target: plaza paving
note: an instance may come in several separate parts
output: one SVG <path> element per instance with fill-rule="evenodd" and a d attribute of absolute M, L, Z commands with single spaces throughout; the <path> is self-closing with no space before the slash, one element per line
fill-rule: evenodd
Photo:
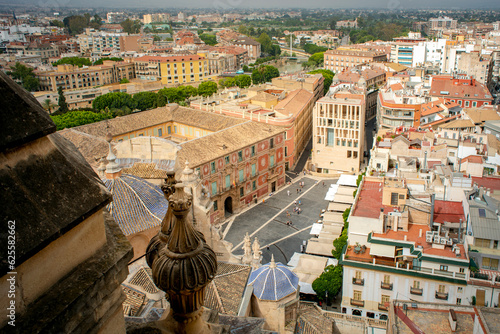
<path fill-rule="evenodd" d="M 259 241 L 263 255 L 262 264 L 270 262 L 272 253 L 276 261 L 285 264 L 289 261 L 294 252 L 300 252 L 302 243 L 310 238 L 310 231 L 312 224 L 316 222 L 322 209 L 326 209 L 328 201 L 323 200 L 330 185 L 336 183 L 338 179 L 316 179 L 309 176 L 295 178 L 293 184 L 286 186 L 279 191 L 266 199 L 265 203 L 261 202 L 237 215 L 222 227 L 225 239 L 233 244 L 233 254 L 238 255 L 243 255 L 243 239 L 246 232 L 251 236 L 252 244 L 256 236 Z M 294 200 L 300 200 L 302 212 L 298 214 L 293 212 Z M 306 183 L 299 194 L 295 191 L 299 188 L 299 181 Z M 286 226 L 287 219 L 292 221 L 292 226 Z M 287 217 L 286 210 L 290 213 L 291 217 Z M 287 190 L 290 190 L 290 196 L 287 195 Z"/>

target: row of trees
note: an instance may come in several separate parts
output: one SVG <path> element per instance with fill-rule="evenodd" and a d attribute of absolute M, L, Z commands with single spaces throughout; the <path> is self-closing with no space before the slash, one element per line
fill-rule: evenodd
<path fill-rule="evenodd" d="M 123 58 L 115 57 L 104 57 L 98 60 L 93 63 L 87 58 L 79 57 L 64 57 L 53 63 L 51 64 L 54 66 L 65 64 L 68 64 L 80 67 L 86 66 L 97 65 L 102 65 L 105 60 L 119 61 L 123 61 Z"/>
<path fill-rule="evenodd" d="M 220 88 L 224 88 L 235 87 L 236 86 L 240 88 L 245 88 L 249 87 L 252 83 L 252 78 L 248 75 L 239 75 L 235 77 L 229 77 L 223 78 L 219 80 L 219 86 Z"/>
<path fill-rule="evenodd" d="M 186 105 L 186 100 L 191 97 L 199 95 L 206 97 L 210 96 L 217 92 L 217 85 L 215 82 L 208 81 L 200 83 L 198 88 L 191 86 L 183 86 L 161 89 L 158 93 L 152 92 L 141 92 L 131 95 L 124 92 L 114 92 L 105 94 L 98 97 L 92 103 L 92 110 L 79 110 L 69 111 L 62 89 L 59 89 L 59 109 L 51 116 L 56 125 L 58 130 L 82 125 L 129 114 L 136 110 L 142 111 L 164 106 L 168 103 L 177 103 L 182 105 Z M 50 112 L 51 104 L 49 99 L 45 106 Z"/>

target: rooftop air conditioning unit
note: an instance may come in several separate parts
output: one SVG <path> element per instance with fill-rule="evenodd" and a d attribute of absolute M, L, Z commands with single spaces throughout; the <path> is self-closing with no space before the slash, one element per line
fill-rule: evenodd
<path fill-rule="evenodd" d="M 433 239 L 434 244 L 435 243 L 439 243 L 440 241 L 440 237 L 437 235 L 435 235 Z"/>
<path fill-rule="evenodd" d="M 441 237 L 440 240 L 440 244 L 445 245 L 447 244 L 447 238 Z"/>
<path fill-rule="evenodd" d="M 453 241 L 451 238 L 447 240 L 447 244 L 448 246 L 452 246 L 453 245 Z"/>
<path fill-rule="evenodd" d="M 432 239 L 432 235 L 428 236 L 426 236 L 426 242 L 431 243 L 432 243 L 433 237 Z"/>

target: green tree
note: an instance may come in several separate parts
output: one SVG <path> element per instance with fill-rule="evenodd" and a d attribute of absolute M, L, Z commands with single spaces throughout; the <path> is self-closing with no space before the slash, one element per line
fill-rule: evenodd
<path fill-rule="evenodd" d="M 312 286 L 317 295 L 320 300 L 324 300 L 328 302 L 328 299 L 332 298 L 336 296 L 340 290 L 342 286 L 342 273 L 343 269 L 341 265 L 334 266 L 330 265 L 325 268 L 323 273 L 317 278 L 313 281 Z"/>
<path fill-rule="evenodd" d="M 53 20 L 49 22 L 50 26 L 56 26 L 54 27 L 64 28 L 64 23 L 62 21 L 58 20 Z"/>
<path fill-rule="evenodd" d="M 270 82 L 272 78 L 279 77 L 280 75 L 279 71 L 276 67 L 269 65 L 265 65 L 264 68 L 262 72 L 263 74 L 264 82 Z"/>
<path fill-rule="evenodd" d="M 324 79 L 324 95 L 326 95 L 330 88 L 331 84 L 332 84 L 334 75 L 335 75 L 333 71 L 324 69 L 316 69 L 318 70 L 314 70 L 307 73 L 312 74 L 322 74 L 322 75 Z"/>
<path fill-rule="evenodd" d="M 40 84 L 39 79 L 33 76 L 26 76 L 23 81 L 23 85 L 25 89 L 31 92 L 36 91 L 39 89 Z"/>
<path fill-rule="evenodd" d="M 347 244 L 347 238 L 348 240 L 347 234 L 347 230 L 345 227 L 341 235 L 333 241 L 334 250 L 333 248 L 332 251 L 332 256 L 339 260 L 340 260 L 344 246 Z"/>
<path fill-rule="evenodd" d="M 68 112 L 69 110 L 64 94 L 62 87 L 60 86 L 58 89 L 58 104 L 59 108 L 57 112 L 59 113 L 57 114 L 62 114 Z"/>
<path fill-rule="evenodd" d="M 208 45 L 212 45 L 212 46 L 217 44 L 216 36 L 214 35 L 208 34 L 202 33 L 204 34 L 199 35 L 199 37 L 204 43 Z"/>
<path fill-rule="evenodd" d="M 236 86 L 236 81 L 234 77 L 224 77 L 226 78 L 221 78 L 219 81 L 219 87 L 222 88 L 227 88 Z"/>
<path fill-rule="evenodd" d="M 123 78 L 120 80 L 120 84 L 123 84 L 130 83 L 130 80 L 127 78 Z"/>
<path fill-rule="evenodd" d="M 124 92 L 111 92 L 113 93 L 108 93 L 100 96 L 95 99 L 92 104 L 94 111 L 103 111 L 107 106 L 110 110 L 117 109 L 125 109 L 126 108 L 130 110 L 134 110 L 136 108 L 136 104 L 130 95 Z"/>
<path fill-rule="evenodd" d="M 126 20 L 120 23 L 120 24 L 123 28 L 124 32 L 126 32 L 130 34 L 134 34 L 139 33 L 141 26 L 141 22 L 138 20 L 134 20 L 126 19 Z"/>
<path fill-rule="evenodd" d="M 263 76 L 259 69 L 254 69 L 252 72 L 251 78 L 254 85 L 257 85 L 263 82 Z"/>
<path fill-rule="evenodd" d="M 97 60 L 92 64 L 95 65 L 102 65 L 104 61 L 108 60 L 115 61 L 122 61 L 125 59 L 118 57 L 104 57 Z"/>
<path fill-rule="evenodd" d="M 49 114 L 51 114 L 51 110 L 54 105 L 53 104 L 51 99 L 48 98 L 44 100 L 42 104 L 43 107 L 48 110 Z"/>
<path fill-rule="evenodd" d="M 314 63 L 316 67 L 320 67 L 323 65 L 324 61 L 324 52 L 318 52 L 309 57 L 308 61 Z"/>
<path fill-rule="evenodd" d="M 199 95 L 198 94 L 198 90 L 196 87 L 189 85 L 185 85 L 187 86 L 181 86 L 178 88 L 182 87 L 182 88 L 184 91 L 184 95 L 188 98 Z"/>
<path fill-rule="evenodd" d="M 156 107 L 157 99 L 157 94 L 153 92 L 140 92 L 133 95 L 133 99 L 136 105 L 136 108 L 142 111 L 155 108 Z"/>
<path fill-rule="evenodd" d="M 105 113 L 97 113 L 90 111 L 71 111 L 61 115 L 52 115 L 50 116 L 56 125 L 57 130 L 61 130 L 65 128 L 70 128 L 78 126 L 92 123 L 104 120 L 113 117 L 109 114 Z"/>
<path fill-rule="evenodd" d="M 40 84 L 38 79 L 35 76 L 33 69 L 18 62 L 13 66 L 11 66 L 11 70 L 6 73 L 13 78 L 17 82 L 21 84 L 26 90 L 30 91 L 34 91 L 38 90 Z"/>
<path fill-rule="evenodd" d="M 64 64 L 68 64 L 80 67 L 85 66 L 90 66 L 92 65 L 91 61 L 87 58 L 75 57 L 64 57 L 53 63 L 51 65 L 56 66 Z"/>
<path fill-rule="evenodd" d="M 217 85 L 215 82 L 211 81 L 205 81 L 201 83 L 200 83 L 198 87 L 198 94 L 204 96 L 202 97 L 207 97 L 212 95 L 217 92 Z"/>
<path fill-rule="evenodd" d="M 314 44 L 305 44 L 304 47 L 303 46 L 305 52 L 312 54 L 320 52 L 324 52 L 328 50 L 326 47 L 318 46 Z"/>
<path fill-rule="evenodd" d="M 248 75 L 239 75 L 234 78 L 234 83 L 240 88 L 246 88 L 250 86 L 252 82 L 252 80 L 250 76 Z"/>
<path fill-rule="evenodd" d="M 66 17 L 63 21 L 64 25 L 69 29 L 70 34 L 74 35 L 79 34 L 83 32 L 85 28 L 90 27 L 90 15 L 87 13 L 82 16 L 83 15 L 74 15 Z"/>

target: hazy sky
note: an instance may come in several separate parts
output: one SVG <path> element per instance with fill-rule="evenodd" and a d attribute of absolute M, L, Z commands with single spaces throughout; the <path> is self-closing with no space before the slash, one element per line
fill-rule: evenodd
<path fill-rule="evenodd" d="M 392 9 L 419 8 L 436 8 L 457 9 L 480 8 L 500 8 L 500 1 L 496 0 L 478 0 L 474 1 L 468 0 L 347 0 L 280 0 L 276 1 L 262 0 L 165 0 L 83 0 L 0 0 L 0 4 L 31 4 L 43 7 L 110 7 L 114 8 L 127 7 L 152 7 L 161 8 L 184 7 L 218 8 L 222 9 L 237 8 L 369 8 Z"/>

